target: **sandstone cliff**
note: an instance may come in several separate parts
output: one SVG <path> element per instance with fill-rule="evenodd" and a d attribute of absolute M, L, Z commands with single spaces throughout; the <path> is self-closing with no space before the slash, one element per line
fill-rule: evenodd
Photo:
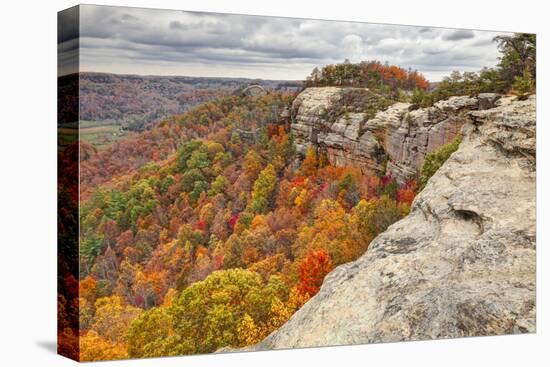
<path fill-rule="evenodd" d="M 307 303 L 282 327 L 253 348 L 271 349 L 398 341 L 482 335 L 535 332 L 535 99 L 533 95 L 527 101 L 517 101 L 508 97 L 500 99 L 495 108 L 464 114 L 463 140 L 459 148 L 429 181 L 426 187 L 414 200 L 411 212 L 407 217 L 391 226 L 374 240 L 365 254 L 357 260 L 337 268 L 327 276 L 319 293 Z M 396 131 L 403 127 L 397 125 L 405 106 L 397 105 L 388 112 L 395 115 Z M 447 107 L 442 104 L 434 109 L 415 113 L 429 115 L 444 112 Z M 304 109 L 303 102 L 312 105 L 304 99 L 299 109 Z M 462 100 L 469 105 L 475 101 Z M 413 117 L 418 121 L 428 118 Z M 323 102 L 331 98 L 323 96 Z"/>
<path fill-rule="evenodd" d="M 293 121 L 291 127 L 294 135 L 298 153 L 305 154 L 308 147 L 312 146 L 326 154 L 330 163 L 336 166 L 350 165 L 358 167 L 365 173 L 390 174 L 401 184 L 418 173 L 427 153 L 435 150 L 454 139 L 464 124 L 469 121 L 468 112 L 472 110 L 481 110 L 493 107 L 499 96 L 494 94 L 483 94 L 475 98 L 464 96 L 454 97 L 437 103 L 432 107 L 411 111 L 411 103 L 396 103 L 384 111 L 377 113 L 374 118 L 369 118 L 369 109 L 379 101 L 380 97 L 364 88 L 319 87 L 306 89 L 295 100 L 292 107 Z"/>

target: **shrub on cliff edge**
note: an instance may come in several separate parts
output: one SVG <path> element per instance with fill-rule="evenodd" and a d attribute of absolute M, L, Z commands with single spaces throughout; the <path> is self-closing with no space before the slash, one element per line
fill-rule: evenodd
<path fill-rule="evenodd" d="M 440 147 L 437 151 L 428 153 L 423 164 L 420 175 L 420 182 L 419 189 L 422 190 L 433 175 L 458 148 L 462 140 L 462 136 L 458 136 L 451 142 Z"/>

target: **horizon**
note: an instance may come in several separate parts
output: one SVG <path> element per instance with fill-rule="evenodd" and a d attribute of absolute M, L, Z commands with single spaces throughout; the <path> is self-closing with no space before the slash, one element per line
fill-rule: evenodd
<path fill-rule="evenodd" d="M 484 67 L 494 67 L 498 62 L 499 53 L 493 40 L 495 36 L 513 34 L 506 32 L 339 21 L 153 9 L 111 6 L 79 5 L 86 10 L 80 12 L 79 28 L 61 29 L 57 44 L 60 55 L 60 76 L 78 71 L 147 76 L 176 76 L 260 79 L 269 80 L 305 80 L 314 68 L 342 62 L 347 59 L 354 63 L 366 60 L 376 60 L 419 72 L 432 82 L 438 82 L 453 71 L 479 71 Z M 81 8 L 77 7 L 71 11 L 77 12 Z M 78 63 L 73 61 L 78 54 Z"/>
<path fill-rule="evenodd" d="M 147 74 L 127 73 L 105 72 L 99 71 L 81 70 L 77 72 L 60 75 L 57 77 L 61 77 L 76 74 L 103 74 L 121 76 L 151 77 L 162 77 L 199 78 L 222 79 L 235 79 L 258 80 L 268 81 L 287 82 L 302 82 L 306 79 L 280 79 L 258 78 L 247 77 L 237 76 L 215 76 L 193 75 L 169 74 Z"/>
<path fill-rule="evenodd" d="M 83 70 L 79 70 L 81 71 L 58 75 L 58 78 L 70 75 L 77 74 L 101 74 L 121 76 L 149 77 L 164 77 L 187 78 L 199 78 L 222 79 L 232 79 L 259 80 L 265 81 L 288 82 L 305 82 L 307 78 L 301 79 L 273 79 L 258 77 L 229 76 L 216 76 L 194 75 L 170 74 L 146 74 L 109 72 L 99 71 Z M 429 83 L 440 83 L 442 79 L 440 80 L 428 80 Z M 449 76 L 445 75 L 444 77 Z"/>

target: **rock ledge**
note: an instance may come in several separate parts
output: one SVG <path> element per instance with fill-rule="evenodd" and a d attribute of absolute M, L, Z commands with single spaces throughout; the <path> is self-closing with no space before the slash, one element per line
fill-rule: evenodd
<path fill-rule="evenodd" d="M 365 88 L 318 87 L 305 89 L 293 102 L 292 111 L 293 122 L 291 126 L 298 153 L 304 155 L 310 145 L 325 153 L 330 163 L 336 166 L 350 165 L 358 167 L 365 173 L 378 174 L 391 173 L 401 185 L 417 175 L 427 154 L 452 141 L 460 132 L 463 125 L 470 121 L 469 112 L 486 109 L 494 107 L 500 96 L 492 93 L 481 94 L 477 97 L 457 96 L 438 102 L 432 107 L 419 109 L 411 111 L 411 103 L 397 103 L 369 118 L 367 111 L 380 101 L 380 97 Z"/>
<path fill-rule="evenodd" d="M 512 98 L 502 98 L 494 109 L 471 112 L 471 121 L 463 126 L 464 139 L 459 148 L 430 180 L 425 188 L 414 200 L 411 212 L 407 217 L 391 226 L 374 240 L 365 254 L 356 261 L 340 266 L 328 275 L 319 293 L 307 303 L 283 326 L 253 348 L 257 350 L 352 344 L 535 332 L 535 239 L 536 233 L 535 212 L 535 100 L 533 96 L 525 101 L 517 101 Z M 386 115 L 398 116 L 405 106 L 395 106 Z"/>

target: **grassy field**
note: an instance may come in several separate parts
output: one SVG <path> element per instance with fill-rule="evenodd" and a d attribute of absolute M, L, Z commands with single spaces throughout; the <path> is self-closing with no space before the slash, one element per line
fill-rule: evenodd
<path fill-rule="evenodd" d="M 80 121 L 80 139 L 93 145 L 100 150 L 105 148 L 114 142 L 120 140 L 125 139 L 134 134 L 133 132 L 120 130 L 120 125 L 106 122 L 86 121 Z M 66 124 L 61 127 L 58 127 L 58 133 L 60 142 L 60 146 L 65 146 L 77 140 L 77 123 L 72 123 L 70 124 Z"/>

